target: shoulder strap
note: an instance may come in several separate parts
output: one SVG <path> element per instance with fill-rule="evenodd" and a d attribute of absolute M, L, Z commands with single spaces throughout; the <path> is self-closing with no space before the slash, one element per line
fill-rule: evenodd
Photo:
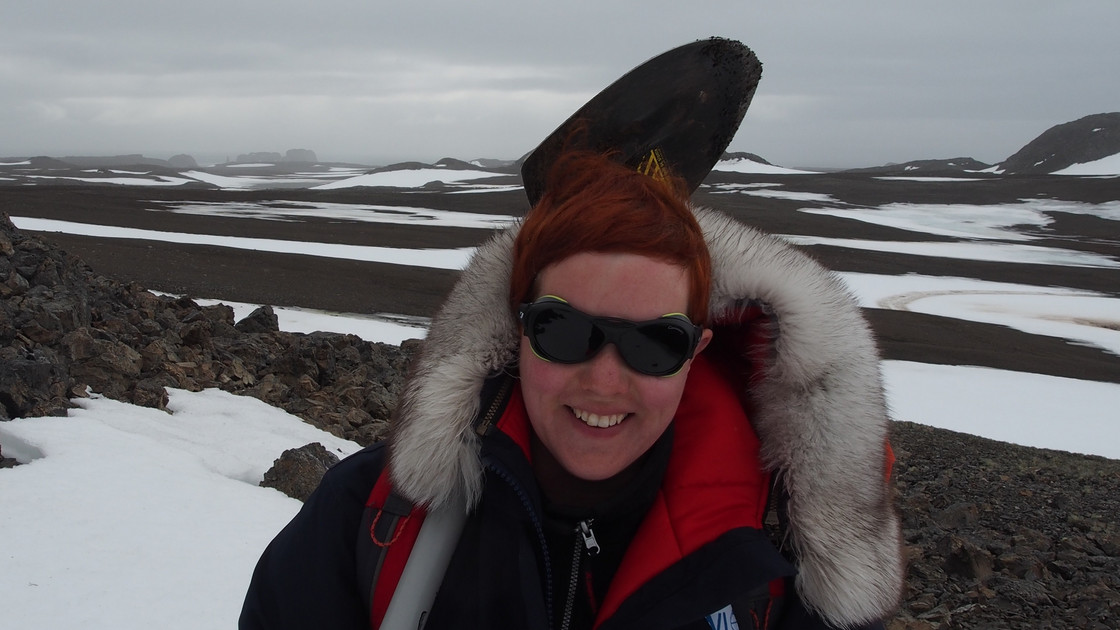
<path fill-rule="evenodd" d="M 399 582 L 425 516 L 423 508 L 417 506 L 392 491 L 387 468 L 382 470 L 367 500 L 361 526 L 358 531 L 356 551 L 357 555 L 358 583 L 363 595 L 366 610 L 370 611 L 370 628 L 380 628 L 391 600 Z"/>
<path fill-rule="evenodd" d="M 387 467 L 383 468 L 368 497 L 357 537 L 356 547 L 358 582 L 369 617 L 371 628 L 393 630 L 397 627 L 411 629 L 422 627 L 461 533 L 467 512 L 465 502 L 455 503 L 429 515 L 423 506 L 416 506 L 392 490 Z M 509 399 L 513 381 L 508 375 L 500 374 L 485 381 L 481 394 L 483 404 L 476 422 L 476 430 L 484 434 L 497 420 Z"/>
<path fill-rule="evenodd" d="M 405 630 L 422 629 L 444 579 L 450 560 L 458 544 L 467 515 L 466 504 L 464 499 L 429 513 L 420 528 L 398 582 L 397 587 L 388 604 L 384 615 L 382 628 L 389 630 Z"/>

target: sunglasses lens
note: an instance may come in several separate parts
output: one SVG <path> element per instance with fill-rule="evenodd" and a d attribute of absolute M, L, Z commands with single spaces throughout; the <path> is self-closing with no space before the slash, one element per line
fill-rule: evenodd
<path fill-rule="evenodd" d="M 637 371 L 650 375 L 661 376 L 673 374 L 681 368 L 691 351 L 692 342 L 688 331 L 681 325 L 670 322 L 660 322 L 643 325 L 624 335 L 619 345 L 620 352 L 627 364 Z"/>
<path fill-rule="evenodd" d="M 530 340 L 536 352 L 547 359 L 563 363 L 575 363 L 587 360 L 601 347 L 604 341 L 602 331 L 595 326 L 591 319 L 581 313 L 563 305 L 555 305 L 539 310 L 529 322 L 530 332 Z"/>

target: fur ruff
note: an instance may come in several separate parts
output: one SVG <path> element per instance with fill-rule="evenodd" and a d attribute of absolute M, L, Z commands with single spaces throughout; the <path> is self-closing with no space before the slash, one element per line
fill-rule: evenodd
<path fill-rule="evenodd" d="M 766 361 L 762 377 L 748 387 L 753 423 L 761 441 L 763 462 L 781 477 L 789 494 L 789 537 L 798 561 L 797 589 L 805 604 L 837 627 L 849 627 L 887 616 L 898 606 L 903 582 L 900 525 L 884 476 L 885 452 L 889 423 L 873 337 L 855 302 L 837 276 L 785 242 L 744 225 L 720 213 L 700 208 L 694 210 L 713 258 L 712 321 L 746 300 L 762 301 L 776 316 L 775 348 Z M 483 478 L 478 440 L 472 430 L 483 380 L 515 360 L 519 341 L 517 325 L 507 305 L 515 227 L 501 233 L 479 248 L 435 319 L 400 398 L 390 449 L 390 468 L 394 485 L 407 499 L 433 509 L 465 502 L 469 510 L 480 499 Z"/>

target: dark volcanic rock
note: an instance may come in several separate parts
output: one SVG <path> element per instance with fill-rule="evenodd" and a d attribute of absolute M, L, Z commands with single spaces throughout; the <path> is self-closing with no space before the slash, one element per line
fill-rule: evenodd
<path fill-rule="evenodd" d="M 1091 115 L 1050 128 L 1000 164 L 1003 171 L 1016 174 L 1036 174 L 1053 173 L 1075 164 L 1092 162 L 1115 154 L 1120 153 L 1120 112 Z"/>
<path fill-rule="evenodd" d="M 275 461 L 273 466 L 265 474 L 260 486 L 274 488 L 295 499 L 305 501 L 315 489 L 328 469 L 340 461 L 337 456 L 329 451 L 321 444 L 316 442 L 294 449 L 288 449 Z"/>
<path fill-rule="evenodd" d="M 235 324 L 235 328 L 239 331 L 245 333 L 254 333 L 275 332 L 279 331 L 278 319 L 273 309 L 270 305 L 264 305 L 256 309 L 247 316 Z"/>
<path fill-rule="evenodd" d="M 232 308 L 222 305 L 203 308 L 190 299 L 157 296 L 136 285 L 119 283 L 96 274 L 79 260 L 15 229 L 5 216 L 0 222 L 0 419 L 65 414 L 73 397 L 85 396 L 89 389 L 108 397 L 154 408 L 166 408 L 168 386 L 195 391 L 209 387 L 255 396 L 336 435 L 367 445 L 383 437 L 414 344 L 399 346 L 367 342 L 353 335 L 318 333 L 310 335 L 280 333 L 272 307 L 263 307 L 235 325 Z"/>
<path fill-rule="evenodd" d="M 900 421 L 893 426 L 892 442 L 898 458 L 894 473 L 909 558 L 907 592 L 901 612 L 889 628 L 1115 628 L 1120 616 L 1120 526 L 1114 516 L 1120 512 L 1120 461 L 1012 445 Z"/>
<path fill-rule="evenodd" d="M 71 392 L 66 388 L 70 382 L 57 354 L 45 349 L 22 352 L 11 347 L 0 348 L 0 420 L 29 416 L 65 415 Z"/>

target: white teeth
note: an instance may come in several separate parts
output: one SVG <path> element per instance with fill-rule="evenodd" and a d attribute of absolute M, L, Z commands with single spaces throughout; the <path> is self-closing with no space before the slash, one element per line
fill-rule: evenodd
<path fill-rule="evenodd" d="M 625 418 L 627 414 L 600 415 L 573 408 L 574 415 L 589 426 L 599 428 L 606 428 L 614 426 L 618 424 Z"/>

